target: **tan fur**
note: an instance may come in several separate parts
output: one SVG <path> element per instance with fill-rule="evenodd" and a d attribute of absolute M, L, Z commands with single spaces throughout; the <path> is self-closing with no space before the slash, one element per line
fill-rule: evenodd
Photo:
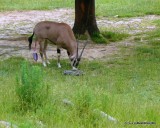
<path fill-rule="evenodd" d="M 72 30 L 70 26 L 64 23 L 60 23 L 48 21 L 41 21 L 43 22 L 39 22 L 36 26 L 35 25 L 34 32 L 36 36 L 36 40 L 40 42 L 41 41 L 45 39 L 49 39 L 48 40 L 53 42 L 58 48 L 63 48 L 67 50 L 70 54 L 71 56 L 75 54 L 73 53 L 76 53 L 77 49 L 77 43 Z"/>
<path fill-rule="evenodd" d="M 47 42 L 46 40 L 48 40 L 52 43 L 58 46 L 57 47 L 57 48 L 61 48 L 66 49 L 69 54 L 69 56 L 70 60 L 74 59 L 77 55 L 77 49 L 78 45 L 77 44 L 76 39 L 73 32 L 71 28 L 68 24 L 64 23 L 60 23 L 49 21 L 44 21 L 37 23 L 33 31 L 36 37 L 35 41 L 36 45 L 38 42 L 40 45 L 40 54 L 41 52 L 42 61 L 44 61 L 43 56 L 44 55 L 47 60 L 46 52 Z"/>

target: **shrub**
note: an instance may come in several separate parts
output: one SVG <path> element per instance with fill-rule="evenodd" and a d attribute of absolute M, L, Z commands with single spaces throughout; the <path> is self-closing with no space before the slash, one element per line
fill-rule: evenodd
<path fill-rule="evenodd" d="M 19 98 L 19 99 L 21 106 L 22 109 L 35 109 L 40 106 L 42 105 L 45 100 L 47 95 L 47 91 L 46 91 L 44 82 L 43 77 L 43 73 L 41 68 L 37 66 L 33 66 L 29 65 L 29 63 L 25 61 L 25 62 L 22 63 L 21 68 L 20 76 L 17 76 L 17 81 L 16 92 Z"/>

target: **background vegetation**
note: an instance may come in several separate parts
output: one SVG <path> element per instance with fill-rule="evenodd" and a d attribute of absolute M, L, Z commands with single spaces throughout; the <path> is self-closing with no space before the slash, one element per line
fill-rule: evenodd
<path fill-rule="evenodd" d="M 160 8 L 159 10 L 160 4 L 160 0 L 96 0 L 96 12 L 97 16 L 114 16 L 118 15 L 120 17 L 127 17 L 144 15 L 149 14 L 160 14 Z M 48 10 L 58 8 L 70 8 L 74 9 L 74 0 L 32 0 L 29 1 L 25 0 L 0 0 L 0 11 L 17 10 Z"/>
<path fill-rule="evenodd" d="M 62 75 L 64 70 L 71 68 L 68 60 L 62 60 L 62 69 L 58 69 L 56 65 L 56 60 L 52 60 L 50 66 L 44 69 L 41 64 L 36 64 L 28 61 L 23 58 L 14 57 L 0 62 L 0 120 L 5 120 L 13 123 L 22 128 L 34 128 L 45 127 L 49 128 L 60 127 L 68 127 L 73 128 L 78 127 L 111 127 L 115 128 L 126 127 L 133 127 L 136 125 L 126 124 L 124 122 L 153 122 L 157 124 L 148 125 L 146 126 L 159 127 L 160 125 L 160 112 L 159 110 L 160 102 L 160 45 L 159 40 L 160 30 L 160 20 L 156 20 L 153 24 L 157 25 L 157 29 L 151 32 L 143 33 L 137 35 L 133 46 L 125 47 L 121 47 L 121 52 L 109 59 L 97 60 L 94 61 L 82 60 L 79 68 L 84 70 L 85 75 L 81 76 L 66 76 Z M 142 1 L 135 0 L 129 1 L 131 0 L 99 0 L 96 5 L 97 11 L 97 15 L 104 16 L 116 15 L 123 16 L 131 16 L 149 14 L 158 14 L 160 6 L 158 6 L 160 0 L 140 0 Z M 0 0 L 0 9 L 4 11 L 9 10 L 52 9 L 58 7 L 73 7 L 74 3 L 70 0 L 52 0 L 43 2 L 31 1 L 6 0 L 4 1 Z M 94 112 L 95 109 L 106 113 L 112 116 L 118 120 L 117 124 L 101 116 L 99 112 Z M 28 86 L 32 88 L 36 87 L 34 92 L 37 97 L 33 96 L 32 93 L 28 92 Z M 65 101 L 71 101 L 72 103 L 67 106 Z M 32 101 L 25 100 L 27 97 L 31 97 Z M 34 98 L 38 98 L 39 98 L 38 102 L 34 102 Z M 17 6 L 23 3 L 28 3 L 21 6 Z M 141 37 L 145 35 L 142 42 Z M 137 125 L 141 127 L 147 125 Z M 48 5 L 55 6 L 50 8 Z M 115 41 L 120 37 L 116 37 Z M 105 10 L 102 11 L 102 6 Z M 21 93 L 22 91 L 28 94 Z M 26 106 L 26 101 L 29 105 Z"/>

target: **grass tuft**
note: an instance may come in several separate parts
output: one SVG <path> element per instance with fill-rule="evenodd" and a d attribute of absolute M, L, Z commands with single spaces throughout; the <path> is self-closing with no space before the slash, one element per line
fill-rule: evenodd
<path fill-rule="evenodd" d="M 21 66 L 21 72 L 20 76 L 17 76 L 17 81 L 16 92 L 19 98 L 19 101 L 21 105 L 21 109 L 35 109 L 42 105 L 45 99 L 46 99 L 47 93 L 44 87 L 45 87 L 44 81 L 43 78 L 43 73 L 41 68 L 37 66 L 30 66 L 28 62 L 24 61 Z"/>
<path fill-rule="evenodd" d="M 120 41 L 128 37 L 129 35 L 130 34 L 121 33 L 117 33 L 109 31 L 102 31 L 101 34 L 97 33 L 93 34 L 91 38 L 93 42 L 97 43 L 98 44 L 108 44 L 109 42 L 113 42 Z"/>
<path fill-rule="evenodd" d="M 108 42 L 106 38 L 104 38 L 104 36 L 102 34 L 96 33 L 91 36 L 92 41 L 98 44 L 107 44 Z"/>
<path fill-rule="evenodd" d="M 103 31 L 102 34 L 105 38 L 111 42 L 114 42 L 122 40 L 128 37 L 129 35 L 130 34 L 121 33 L 117 33 L 109 31 Z"/>

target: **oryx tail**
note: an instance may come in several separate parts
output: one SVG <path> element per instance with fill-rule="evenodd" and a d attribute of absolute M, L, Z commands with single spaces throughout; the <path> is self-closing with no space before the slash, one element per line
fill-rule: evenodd
<path fill-rule="evenodd" d="M 31 50 L 31 46 L 34 34 L 34 33 L 28 38 L 29 44 L 29 50 Z"/>

